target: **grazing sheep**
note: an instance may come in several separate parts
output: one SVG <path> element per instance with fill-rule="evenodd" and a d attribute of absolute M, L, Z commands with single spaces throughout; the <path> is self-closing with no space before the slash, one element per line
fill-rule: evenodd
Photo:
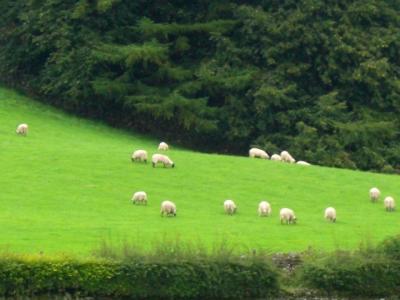
<path fill-rule="evenodd" d="M 311 164 L 305 161 L 299 161 L 295 164 L 306 166 L 310 166 Z"/>
<path fill-rule="evenodd" d="M 282 159 L 280 155 L 278 154 L 274 154 L 271 156 L 271 160 L 276 161 L 282 161 Z"/>
<path fill-rule="evenodd" d="M 324 216 L 327 220 L 329 220 L 333 222 L 336 222 L 336 212 L 335 208 L 331 207 L 327 207 L 329 208 L 326 208 Z"/>
<path fill-rule="evenodd" d="M 389 196 L 384 199 L 384 204 L 386 211 L 394 211 L 395 209 L 395 202 L 394 198 Z"/>
<path fill-rule="evenodd" d="M 378 200 L 381 195 L 381 191 L 376 188 L 373 188 L 369 190 L 369 195 L 371 199 L 372 203 L 373 202 L 379 201 Z"/>
<path fill-rule="evenodd" d="M 258 210 L 259 216 L 269 216 L 271 213 L 271 208 L 270 204 L 266 201 L 262 201 L 259 203 Z"/>
<path fill-rule="evenodd" d="M 28 132 L 28 125 L 26 124 L 22 124 L 18 125 L 18 126 L 16 130 L 16 133 L 22 135 L 26 136 Z"/>
<path fill-rule="evenodd" d="M 287 224 L 295 224 L 297 220 L 296 215 L 295 217 L 294 211 L 288 208 L 282 208 L 280 211 L 280 221 L 282 225 L 284 221 Z"/>
<path fill-rule="evenodd" d="M 379 198 L 381 193 L 378 188 L 374 187 L 375 188 L 371 188 L 369 192 L 370 196 L 372 202 L 376 202 Z"/>
<path fill-rule="evenodd" d="M 164 166 L 165 167 L 169 166 L 173 168 L 174 168 L 175 164 L 174 163 L 168 156 L 160 154 L 154 154 L 152 157 L 152 166 L 155 167 L 157 163 L 162 163 Z"/>
<path fill-rule="evenodd" d="M 176 216 L 176 205 L 172 202 L 168 200 L 161 202 L 161 213 L 160 211 L 162 218 L 164 215 L 169 216 Z"/>
<path fill-rule="evenodd" d="M 282 160 L 282 161 L 290 163 L 295 163 L 295 159 L 291 156 L 289 152 L 285 151 L 282 151 L 280 155 Z"/>
<path fill-rule="evenodd" d="M 169 147 L 167 143 L 163 142 L 161 142 L 158 147 L 158 150 L 165 151 L 169 149 Z"/>
<path fill-rule="evenodd" d="M 147 205 L 147 194 L 143 191 L 138 191 L 140 192 L 135 192 L 132 198 L 133 205 L 134 204 L 138 204 L 136 203 Z"/>
<path fill-rule="evenodd" d="M 143 150 L 135 150 L 131 158 L 132 162 L 138 161 L 142 161 L 146 163 L 147 163 L 147 160 L 148 156 L 147 151 Z"/>
<path fill-rule="evenodd" d="M 269 159 L 269 155 L 263 150 L 256 148 L 251 148 L 249 151 L 249 157 L 256 158 Z"/>
<path fill-rule="evenodd" d="M 228 200 L 224 201 L 224 209 L 227 214 L 232 215 L 235 213 L 237 208 L 233 200 Z"/>

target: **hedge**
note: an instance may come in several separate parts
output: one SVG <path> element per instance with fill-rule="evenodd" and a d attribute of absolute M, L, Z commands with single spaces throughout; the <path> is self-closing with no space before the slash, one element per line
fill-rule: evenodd
<path fill-rule="evenodd" d="M 374 297 L 386 297 L 400 295 L 400 263 L 398 255 L 400 252 L 400 236 L 389 238 L 375 248 L 370 248 L 353 252 L 339 251 L 335 253 L 331 254 L 314 257 L 312 256 L 306 259 L 299 271 L 300 275 L 300 284 L 308 288 L 318 291 L 318 293 L 331 296 Z"/>
<path fill-rule="evenodd" d="M 196 255 L 172 254 L 135 256 L 129 255 L 121 256 L 99 255 L 85 259 L 75 259 L 67 257 L 0 255 L 0 297 L 7 297 L 51 295 L 72 295 L 80 297 L 103 297 L 135 299 L 264 299 L 274 297 L 296 297 L 305 295 L 347 297 L 388 297 L 400 295 L 400 236 L 389 238 L 376 247 L 362 248 L 356 251 L 338 251 L 334 253 L 325 253 L 308 251 L 299 255 L 299 264 L 289 269 L 284 266 L 292 263 L 290 255 L 286 263 L 281 261 L 275 262 L 280 268 L 273 266 L 268 256 L 230 256 Z"/>
<path fill-rule="evenodd" d="M 0 258 L 0 296 L 31 296 L 49 294 L 55 295 L 68 293 L 73 295 L 97 297 L 114 297 L 136 299 L 237 299 L 266 297 L 279 293 L 278 274 L 272 267 L 265 263 L 242 263 L 207 261 L 183 262 L 144 262 L 134 261 L 126 262 L 97 259 L 82 261 L 71 259 L 50 259 L 43 257 L 18 257 L 13 256 Z"/>

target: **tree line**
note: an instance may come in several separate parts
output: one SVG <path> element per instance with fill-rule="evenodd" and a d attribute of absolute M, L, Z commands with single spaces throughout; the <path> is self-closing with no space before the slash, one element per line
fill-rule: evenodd
<path fill-rule="evenodd" d="M 323 165 L 388 172 L 400 172 L 400 0 L 277 0 L 241 1 L 213 0 L 174 1 L 82 0 L 0 0 L 0 9 L 3 15 L 0 21 L 0 77 L 2 81 L 41 97 L 44 101 L 81 115 L 104 120 L 113 125 L 148 133 L 200 150 L 244 154 L 253 145 L 272 153 L 288 150 L 296 157 Z"/>

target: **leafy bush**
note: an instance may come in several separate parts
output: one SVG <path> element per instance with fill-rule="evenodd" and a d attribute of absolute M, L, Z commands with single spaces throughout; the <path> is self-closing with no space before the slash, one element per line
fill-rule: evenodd
<path fill-rule="evenodd" d="M 238 299 L 260 297 L 277 294 L 279 290 L 276 272 L 266 263 L 260 264 L 252 263 L 248 264 L 239 262 L 220 262 L 208 260 L 189 262 L 161 262 L 117 261 L 96 259 L 81 261 L 65 258 L 49 259 L 41 257 L 29 257 L 1 256 L 0 261 L 0 296 L 55 294 L 61 294 L 65 293 L 94 296 L 128 297 L 138 299 Z"/>
<path fill-rule="evenodd" d="M 400 237 L 399 235 L 397 236 L 388 238 L 383 241 L 378 249 L 378 250 L 382 251 L 383 254 L 391 259 L 400 261 Z"/>
<path fill-rule="evenodd" d="M 400 294 L 400 263 L 396 255 L 400 250 L 400 245 L 397 238 L 390 238 L 381 245 L 376 248 L 371 248 L 353 253 L 349 252 L 339 251 L 333 254 L 326 255 L 312 256 L 307 259 L 299 270 L 300 276 L 299 283 L 305 286 L 319 291 L 330 296 L 336 295 L 358 297 L 386 297 Z"/>

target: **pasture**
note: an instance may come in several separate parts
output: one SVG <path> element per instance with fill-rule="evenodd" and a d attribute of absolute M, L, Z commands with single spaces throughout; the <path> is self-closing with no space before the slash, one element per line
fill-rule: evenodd
<path fill-rule="evenodd" d="M 150 247 L 164 238 L 185 242 L 200 243 L 210 248 L 224 240 L 240 249 L 262 248 L 270 251 L 300 251 L 311 247 L 327 250 L 356 248 L 360 243 L 376 243 L 386 237 L 400 232 L 400 211 L 389 213 L 384 210 L 383 197 L 391 195 L 400 202 L 400 181 L 398 176 L 313 166 L 307 167 L 244 157 L 200 153 L 176 147 L 173 141 L 167 141 L 171 148 L 167 153 L 175 163 L 175 169 L 152 168 L 151 164 L 131 163 L 130 156 L 134 149 L 146 149 L 150 155 L 156 152 L 160 140 L 115 129 L 99 123 L 74 117 L 20 95 L 8 89 L 0 88 L 0 250 L 24 253 L 69 253 L 86 256 L 105 239 L 113 242 L 130 241 L 144 247 Z M 297 225 L 280 225 L 279 209 L 283 207 L 289 207 L 295 211 L 298 221 Z M 160 217 L 160 203 L 168 198 L 177 204 L 177 218 Z M 133 192 L 145 190 L 149 197 L 147 206 L 135 206 L 130 202 Z M 265 218 L 257 217 L 257 206 L 262 199 L 272 204 L 272 216 Z M 239 208 L 236 215 L 228 216 L 223 213 L 224 199 L 233 199 Z M 337 209 L 337 221 L 334 225 L 323 218 L 324 209 L 331 205 Z M 375 185 L 383 192 L 377 204 L 369 201 L 368 190 Z M 29 123 L 30 130 L 27 137 L 16 136 L 15 127 L 22 122 Z"/>

